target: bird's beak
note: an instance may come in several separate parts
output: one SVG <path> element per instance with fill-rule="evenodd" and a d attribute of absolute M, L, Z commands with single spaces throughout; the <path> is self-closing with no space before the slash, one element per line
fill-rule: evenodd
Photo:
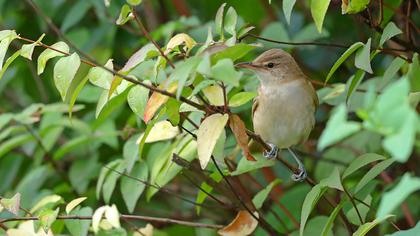
<path fill-rule="evenodd" d="M 243 62 L 235 64 L 235 67 L 242 68 L 254 69 L 258 67 L 257 66 L 253 64 L 251 63 L 253 62 Z"/>

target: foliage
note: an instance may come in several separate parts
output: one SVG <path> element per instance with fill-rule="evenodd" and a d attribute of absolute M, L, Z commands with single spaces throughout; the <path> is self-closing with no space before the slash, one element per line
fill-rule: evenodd
<path fill-rule="evenodd" d="M 316 0 L 308 1 L 209 1 L 85 0 L 69 1 L 28 0 L 24 1 L 0 1 L 0 187 L 0 233 L 11 235 L 46 235 L 59 234 L 82 235 L 267 235 L 342 235 L 416 235 L 420 213 L 419 196 L 420 182 L 418 167 L 420 122 L 418 111 L 420 98 L 419 47 L 416 40 L 420 15 L 415 1 Z M 310 179 L 299 184 L 290 180 L 290 159 L 287 152 L 280 152 L 279 160 L 267 160 L 262 157 L 263 142 L 253 133 L 251 119 L 252 101 L 257 95 L 258 83 L 255 75 L 237 68 L 236 63 L 251 60 L 262 51 L 275 46 L 291 53 L 316 87 L 320 103 L 316 115 L 317 123 L 308 141 L 296 148 L 308 168 Z M 402 10 L 410 12 L 403 17 L 398 16 Z"/>

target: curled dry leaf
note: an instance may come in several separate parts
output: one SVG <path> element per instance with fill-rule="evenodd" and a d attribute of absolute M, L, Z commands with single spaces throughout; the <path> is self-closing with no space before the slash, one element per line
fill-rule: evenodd
<path fill-rule="evenodd" d="M 135 232 L 134 232 L 133 236 L 153 236 L 153 231 L 154 227 L 149 222 L 145 227 L 141 228 L 140 228 Z"/>
<path fill-rule="evenodd" d="M 248 211 L 242 210 L 238 212 L 238 213 L 234 220 L 228 225 L 218 231 L 218 234 L 224 236 L 239 236 L 250 235 L 256 228 L 258 224 L 258 222 Z M 257 217 L 259 217 L 257 212 L 252 213 Z"/>
<path fill-rule="evenodd" d="M 246 128 L 244 123 L 240 118 L 238 115 L 233 114 L 232 116 L 231 114 L 229 121 L 229 125 L 232 131 L 233 132 L 238 144 L 241 148 L 246 158 L 251 161 L 256 161 L 256 160 L 251 154 L 248 146 L 249 138 L 246 132 Z"/>
<path fill-rule="evenodd" d="M 224 114 L 216 113 L 206 118 L 201 124 L 198 130 L 197 137 L 197 148 L 198 156 L 200 163 L 202 169 L 205 169 L 211 157 L 212 153 L 217 141 L 223 130 L 228 120 L 228 115 Z"/>
<path fill-rule="evenodd" d="M 163 95 L 157 92 L 153 92 L 151 96 L 146 105 L 144 113 L 144 122 L 147 123 L 151 120 L 158 109 L 164 104 L 165 104 L 169 97 L 165 95 Z M 175 92 L 176 91 L 178 86 L 177 82 L 175 82 L 170 84 L 166 90 L 171 93 Z M 159 86 L 160 89 L 164 89 L 166 87 L 166 83 L 168 81 L 166 81 Z"/>
<path fill-rule="evenodd" d="M 184 51 L 188 53 L 190 49 L 196 45 L 196 44 L 195 40 L 191 38 L 188 34 L 183 33 L 179 33 L 170 39 L 166 47 L 166 49 L 164 53 L 167 54 L 173 50 L 175 48 L 180 45 L 185 44 Z"/>

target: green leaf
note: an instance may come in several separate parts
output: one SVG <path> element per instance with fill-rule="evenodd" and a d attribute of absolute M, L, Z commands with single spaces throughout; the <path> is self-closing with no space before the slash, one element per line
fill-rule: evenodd
<path fill-rule="evenodd" d="M 281 183 L 281 179 L 277 179 L 273 181 L 263 189 L 255 195 L 252 201 L 256 208 L 256 209 L 260 209 L 263 205 L 264 202 L 269 195 L 272 189 L 277 185 Z"/>
<path fill-rule="evenodd" d="M 283 0 L 282 5 L 283 12 L 285 16 L 287 22 L 290 26 L 290 20 L 292 11 L 294 6 L 296 2 L 296 0 Z"/>
<path fill-rule="evenodd" d="M 420 235 L 420 220 L 416 225 L 416 226 L 410 229 L 405 230 L 401 230 L 393 233 L 394 234 L 388 234 L 385 236 L 413 236 Z"/>
<path fill-rule="evenodd" d="M 359 227 L 356 232 L 353 233 L 353 236 L 363 236 L 365 235 L 372 229 L 377 225 L 385 220 L 390 219 L 388 218 L 395 217 L 392 215 L 386 215 L 386 216 L 379 218 L 376 219 L 371 222 L 366 223 Z"/>
<path fill-rule="evenodd" d="M 247 44 L 240 43 L 233 46 L 227 48 L 222 51 L 215 53 L 211 55 L 211 61 L 213 64 L 223 59 L 231 59 L 234 63 L 237 59 L 241 58 L 247 54 L 252 50 L 256 48 L 256 46 Z"/>
<path fill-rule="evenodd" d="M 134 210 L 137 202 L 139 198 L 143 192 L 146 186 L 138 181 L 130 178 L 124 177 L 121 181 L 120 185 L 122 196 L 129 212 L 132 213 Z M 147 181 L 148 177 L 148 167 L 146 163 L 138 162 L 131 171 L 129 175 L 140 180 Z"/>
<path fill-rule="evenodd" d="M 100 67 L 92 67 L 89 71 L 87 77 L 89 78 L 89 82 L 96 86 L 100 87 L 104 89 L 109 90 L 110 89 L 113 78 L 114 77 L 112 73 Z M 109 59 L 104 66 L 109 69 L 113 71 L 113 63 L 112 59 Z"/>
<path fill-rule="evenodd" d="M 365 73 L 364 71 L 359 69 L 360 70 L 357 70 L 355 74 L 351 77 L 350 82 L 350 83 L 346 96 L 346 102 L 348 102 L 350 98 L 358 86 L 359 86 L 363 79 L 365 75 Z"/>
<path fill-rule="evenodd" d="M 137 141 L 140 136 L 141 135 L 134 135 L 128 139 L 125 143 L 123 147 L 123 156 L 124 160 L 126 163 L 126 170 L 127 172 L 131 172 L 133 167 L 137 160 L 139 160 L 139 151 L 138 153 L 139 147 L 139 143 L 138 145 Z"/>
<path fill-rule="evenodd" d="M 200 57 L 190 57 L 179 65 L 177 65 L 177 66 L 170 76 L 169 79 L 172 83 L 176 81 L 178 81 L 178 86 L 176 95 L 178 100 L 180 97 L 188 78 L 189 78 L 192 73 L 193 73 L 199 64 L 202 58 Z"/>
<path fill-rule="evenodd" d="M 404 122 L 398 132 L 387 136 L 383 141 L 383 146 L 392 156 L 396 160 L 403 163 L 407 161 L 412 153 L 413 147 L 416 140 L 416 126 L 417 128 L 419 123 L 418 115 L 414 111 L 410 110 L 406 115 Z"/>
<path fill-rule="evenodd" d="M 217 62 L 211 69 L 212 77 L 217 80 L 221 81 L 227 84 L 227 85 L 238 86 L 239 84 L 239 80 L 242 74 L 242 73 L 235 70 L 234 67 L 232 60 L 228 59 L 222 59 Z"/>
<path fill-rule="evenodd" d="M 332 230 L 333 224 L 337 216 L 344 204 L 344 201 L 341 201 L 334 209 L 331 213 L 329 217 L 328 218 L 327 222 L 324 226 L 321 233 L 321 236 L 328 236 Z"/>
<path fill-rule="evenodd" d="M 20 54 L 20 50 L 16 51 L 13 55 L 8 58 L 3 66 L 3 67 L 0 72 L 0 80 L 1 80 L 4 74 L 7 69 L 11 64 Z"/>
<path fill-rule="evenodd" d="M 353 134 L 361 129 L 361 125 L 357 122 L 349 121 L 346 120 L 347 114 L 346 107 L 343 103 L 333 110 L 333 113 L 328 121 L 325 129 L 321 135 L 317 146 L 318 150 L 322 150 L 326 147 L 331 145 Z"/>
<path fill-rule="evenodd" d="M 85 15 L 92 5 L 92 1 L 79 1 L 74 4 L 71 5 L 73 5 L 70 9 L 66 9 L 66 14 L 64 18 L 63 22 L 61 25 L 61 30 L 63 33 L 82 20 Z"/>
<path fill-rule="evenodd" d="M 234 176 L 240 175 L 260 168 L 274 166 L 275 162 L 275 160 L 270 160 L 262 157 L 256 156 L 254 157 L 258 160 L 256 161 L 250 161 L 245 158 L 241 158 L 235 171 L 232 172 L 231 175 Z"/>
<path fill-rule="evenodd" d="M 43 232 L 48 232 L 52 224 L 53 224 L 57 217 L 59 212 L 59 208 L 55 209 L 57 210 L 46 209 L 40 212 L 38 216 L 40 224 L 40 227 L 45 231 Z"/>
<path fill-rule="evenodd" d="M 112 194 L 114 191 L 116 184 L 117 180 L 121 177 L 121 174 L 120 174 L 115 171 L 122 172 L 124 172 L 126 163 L 119 159 L 119 162 L 115 169 L 117 171 L 109 170 L 109 174 L 106 177 L 102 187 L 103 198 L 106 204 L 107 202 L 107 205 L 110 201 Z"/>
<path fill-rule="evenodd" d="M 345 170 L 343 174 L 343 179 L 347 177 L 359 169 L 373 162 L 384 160 L 387 158 L 383 156 L 375 153 L 367 153 L 360 156 L 351 162 L 350 164 Z"/>
<path fill-rule="evenodd" d="M 332 68 L 330 70 L 325 80 L 325 83 L 327 83 L 334 73 L 343 62 L 354 52 L 360 47 L 364 44 L 360 42 L 356 42 L 347 49 L 334 64 Z"/>
<path fill-rule="evenodd" d="M 226 5 L 226 3 L 223 3 L 219 8 L 217 11 L 215 18 L 215 29 L 217 33 L 221 36 L 221 40 L 223 41 L 224 40 L 223 25 L 223 21 L 224 9 Z"/>
<path fill-rule="evenodd" d="M 383 75 L 383 77 L 382 79 L 384 84 L 390 81 L 397 73 L 400 69 L 406 62 L 406 61 L 398 57 L 396 57 L 386 69 Z"/>
<path fill-rule="evenodd" d="M 47 62 L 51 59 L 58 56 L 65 56 L 65 54 L 61 53 L 62 52 L 67 53 L 69 52 L 69 48 L 67 44 L 63 42 L 58 42 L 50 46 L 50 48 L 47 49 L 42 52 L 39 56 L 37 62 L 38 62 L 37 71 L 38 75 L 42 74 L 45 68 Z M 51 48 L 53 48 L 57 50 L 62 51 L 60 52 L 58 52 L 54 50 L 50 49 Z"/>
<path fill-rule="evenodd" d="M 389 22 L 385 28 L 384 29 L 380 39 L 379 45 L 381 48 L 385 42 L 386 41 L 393 37 L 402 33 L 402 31 L 396 26 L 394 22 Z"/>
<path fill-rule="evenodd" d="M 311 13 L 318 30 L 318 32 L 322 33 L 322 27 L 323 23 L 328 7 L 330 3 L 330 0 L 312 0 L 311 3 Z"/>
<path fill-rule="evenodd" d="M 75 89 L 72 91 L 71 92 L 69 104 L 68 111 L 70 120 L 72 118 L 73 108 L 76 102 L 78 96 L 81 91 L 88 80 L 90 78 L 87 76 L 85 76 L 77 85 Z"/>
<path fill-rule="evenodd" d="M 326 188 L 319 185 L 315 185 L 308 193 L 305 198 L 302 206 L 301 217 L 301 221 L 300 225 L 299 234 L 301 236 L 303 236 L 304 229 L 309 216 L 315 205 L 324 193 Z"/>
<path fill-rule="evenodd" d="M 32 214 L 39 210 L 43 210 L 41 209 L 46 208 L 50 209 L 63 201 L 62 197 L 58 195 L 55 194 L 53 195 L 46 196 L 39 201 L 36 205 L 34 205 L 30 211 Z"/>
<path fill-rule="evenodd" d="M 65 225 L 68 230 L 72 236 L 87 236 L 91 220 L 80 220 L 74 219 L 76 220 L 64 220 Z M 93 212 L 91 208 L 89 207 L 82 207 L 84 208 L 74 210 L 73 209 L 72 214 L 80 216 L 91 216 Z"/>
<path fill-rule="evenodd" d="M 358 192 L 367 184 L 393 163 L 396 162 L 392 159 L 387 159 L 377 164 L 368 171 L 358 183 L 355 188 L 354 193 L 356 193 Z"/>
<path fill-rule="evenodd" d="M 257 96 L 257 93 L 253 92 L 239 92 L 241 93 L 237 93 L 230 98 L 229 101 L 229 106 L 232 107 L 237 107 L 242 105 L 248 102 Z"/>
<path fill-rule="evenodd" d="M 355 65 L 356 67 L 365 71 L 371 74 L 373 73 L 371 66 L 370 59 L 371 42 L 371 38 L 369 38 L 365 45 L 364 45 L 362 49 L 359 49 L 356 53 L 355 61 Z"/>
<path fill-rule="evenodd" d="M 127 97 L 127 101 L 129 106 L 134 113 L 142 119 L 143 119 L 145 109 L 149 95 L 149 90 L 146 88 L 142 86 L 133 86 L 128 93 Z M 150 84 L 149 81 L 143 81 L 147 84 Z"/>
<path fill-rule="evenodd" d="M 21 197 L 20 193 L 16 193 L 13 197 L 9 199 L 7 198 L 1 198 L 0 201 L 0 213 L 2 208 L 3 208 L 15 215 L 18 216 L 20 208 L 20 201 Z"/>
<path fill-rule="evenodd" d="M 165 105 L 166 109 L 166 113 L 170 122 L 173 125 L 171 126 L 176 126 L 179 124 L 180 120 L 180 111 L 179 111 L 181 104 L 181 102 L 175 99 L 171 98 L 170 98 L 166 104 Z"/>
<path fill-rule="evenodd" d="M 344 191 L 344 189 L 342 185 L 339 171 L 337 167 L 335 167 L 330 176 L 326 178 L 321 180 L 319 184 L 322 187 L 327 187 L 336 189 L 342 191 Z"/>
<path fill-rule="evenodd" d="M 26 143 L 35 139 L 31 134 L 20 134 L 8 139 L 0 144 L 0 158 L 15 148 L 19 147 Z"/>
<path fill-rule="evenodd" d="M 38 39 L 36 42 L 30 44 L 26 44 L 22 45 L 20 52 L 20 54 L 21 56 L 26 58 L 30 60 L 32 60 L 32 56 L 34 48 L 38 45 L 39 41 L 40 43 L 43 38 L 44 38 L 45 34 L 44 32 Z"/>
<path fill-rule="evenodd" d="M 418 53 L 414 53 L 412 60 L 412 62 L 409 66 L 409 69 L 407 73 L 408 79 L 409 77 L 411 91 L 414 92 L 419 92 L 420 90 L 420 80 L 417 78 L 420 78 L 420 68 L 419 57 Z"/>
<path fill-rule="evenodd" d="M 151 43 L 147 44 L 134 53 L 128 60 L 124 66 L 124 67 L 120 70 L 124 72 L 130 71 L 138 65 L 143 62 L 148 58 L 155 54 L 157 51 L 156 47 Z"/>
<path fill-rule="evenodd" d="M 411 194 L 416 191 L 420 190 L 420 177 L 414 177 L 409 173 L 405 173 L 397 185 L 391 190 L 387 192 L 382 195 L 381 199 L 376 216 L 378 218 L 384 217 L 389 214 L 393 211 Z"/>
<path fill-rule="evenodd" d="M 142 1 L 143 0 L 127 0 L 127 3 L 133 6 L 140 5 Z"/>
<path fill-rule="evenodd" d="M 122 162 L 120 161 L 122 160 L 118 159 L 106 164 L 106 166 L 102 168 L 98 178 L 98 180 L 96 184 L 96 198 L 99 199 L 100 199 L 100 195 L 102 191 L 103 185 L 105 181 L 105 180 L 112 170 L 110 169 L 116 169 L 116 167 Z"/>
<path fill-rule="evenodd" d="M 5 56 L 8 48 L 10 44 L 14 39 L 18 38 L 18 36 L 14 30 L 2 30 L 4 31 L 0 31 L 0 70 L 2 70 L 2 67 Z"/>
<path fill-rule="evenodd" d="M 130 14 L 131 12 L 130 6 L 126 4 L 124 4 L 121 9 L 120 12 L 118 19 L 116 20 L 116 24 L 118 25 L 122 25 L 129 21 L 132 18 Z"/>
<path fill-rule="evenodd" d="M 82 202 L 86 200 L 88 198 L 86 197 L 79 197 L 81 198 L 77 198 L 73 200 L 69 203 L 66 205 L 65 210 L 67 214 L 68 214 Z"/>
<path fill-rule="evenodd" d="M 241 27 L 238 31 L 237 38 L 239 39 L 246 35 L 248 33 L 252 30 L 255 29 L 255 26 L 249 26 L 245 25 Z"/>
<path fill-rule="evenodd" d="M 231 34 L 231 35 L 235 35 L 236 33 L 235 28 L 236 30 L 237 18 L 237 14 L 234 8 L 233 7 L 229 7 L 228 11 L 226 13 L 224 21 L 224 28 L 226 31 L 227 32 Z"/>
<path fill-rule="evenodd" d="M 56 64 L 54 67 L 54 82 L 56 87 L 60 94 L 63 101 L 64 101 L 68 90 L 71 84 L 72 80 L 73 80 L 80 65 L 80 58 L 77 53 L 73 53 L 72 55 L 65 57 L 61 58 Z"/>
<path fill-rule="evenodd" d="M 346 1 L 342 1 L 342 14 L 354 14 L 360 12 L 366 8 L 370 1 L 371 0 L 350 0 Z"/>

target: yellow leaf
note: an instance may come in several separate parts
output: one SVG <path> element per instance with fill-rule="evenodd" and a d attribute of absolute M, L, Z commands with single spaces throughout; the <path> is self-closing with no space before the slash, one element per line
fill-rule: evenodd
<path fill-rule="evenodd" d="M 81 198 L 77 198 L 73 200 L 68 204 L 66 206 L 65 210 L 68 215 L 76 206 L 77 206 L 82 202 L 88 198 L 86 197 L 79 197 Z"/>
<path fill-rule="evenodd" d="M 143 228 L 139 228 L 138 231 L 134 232 L 133 236 L 153 236 L 153 232 L 154 226 L 149 223 Z"/>
<path fill-rule="evenodd" d="M 200 163 L 202 169 L 205 169 L 209 161 L 216 143 L 224 128 L 228 120 L 228 115 L 224 114 L 216 113 L 206 118 L 201 124 L 198 130 L 197 137 L 197 147 L 198 155 Z"/>
<path fill-rule="evenodd" d="M 156 112 L 169 98 L 168 96 L 164 95 L 161 94 L 157 92 L 153 92 L 153 93 L 147 103 L 145 108 L 144 115 L 144 119 L 145 123 L 148 123 L 153 117 Z M 167 87 L 168 92 L 172 93 L 176 91 L 177 89 L 177 82 L 173 82 L 175 83 L 170 84 L 168 89 Z M 162 89 L 165 88 L 167 80 L 166 82 L 165 80 L 158 88 Z"/>
<path fill-rule="evenodd" d="M 112 95 L 116 90 L 119 85 L 120 85 L 123 80 L 124 79 L 118 76 L 115 76 L 111 83 L 110 90 L 109 88 L 108 95 L 108 99 L 110 99 Z"/>
<path fill-rule="evenodd" d="M 179 134 L 179 128 L 175 126 L 172 126 L 171 122 L 164 120 L 166 121 L 161 121 L 156 123 L 152 128 L 145 141 L 145 143 L 150 143 L 158 141 L 166 140 L 171 139 L 175 137 Z M 137 143 L 139 144 L 143 137 L 143 135 L 142 135 L 138 138 Z"/>
<path fill-rule="evenodd" d="M 218 232 L 219 235 L 226 236 L 242 236 L 249 235 L 254 231 L 258 224 L 258 221 L 247 211 L 243 210 L 238 212 L 237 216 L 235 218 L 231 223 L 220 230 Z M 256 212 L 252 213 L 258 217 L 258 214 L 259 213 Z"/>
<path fill-rule="evenodd" d="M 208 99 L 211 105 L 219 106 L 223 106 L 224 104 L 223 89 L 218 85 L 212 85 L 207 87 L 202 90 L 204 94 Z"/>
<path fill-rule="evenodd" d="M 166 47 L 165 54 L 167 54 L 173 50 L 175 48 L 180 45 L 185 44 L 184 48 L 184 51 L 188 53 L 196 44 L 195 40 L 193 39 L 188 35 L 184 33 L 179 33 L 170 39 Z"/>

